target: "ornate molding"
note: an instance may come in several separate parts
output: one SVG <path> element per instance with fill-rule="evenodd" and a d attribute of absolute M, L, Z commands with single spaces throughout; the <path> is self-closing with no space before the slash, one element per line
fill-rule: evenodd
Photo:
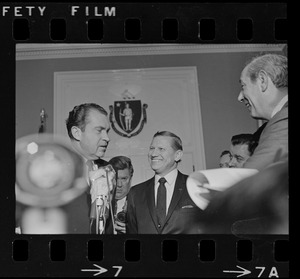
<path fill-rule="evenodd" d="M 218 53 L 241 52 L 253 52 L 276 51 L 282 51 L 286 44 L 17 44 L 16 49 L 16 61 L 25 60 L 45 59 L 68 58 L 99 57 L 104 56 L 121 56 L 144 55 L 156 55 L 179 54 L 208 53 Z"/>

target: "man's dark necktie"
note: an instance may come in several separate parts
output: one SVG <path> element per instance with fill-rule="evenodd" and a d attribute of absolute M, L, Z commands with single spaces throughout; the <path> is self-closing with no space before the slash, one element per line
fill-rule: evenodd
<path fill-rule="evenodd" d="M 164 222 L 166 217 L 166 189 L 165 185 L 166 179 L 162 177 L 162 178 L 159 179 L 159 185 L 157 193 L 157 203 L 156 207 L 157 211 L 158 222 L 161 226 Z"/>

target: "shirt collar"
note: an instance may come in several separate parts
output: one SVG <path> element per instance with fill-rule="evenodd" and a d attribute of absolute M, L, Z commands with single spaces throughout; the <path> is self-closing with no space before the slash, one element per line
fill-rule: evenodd
<path fill-rule="evenodd" d="M 84 159 L 85 163 L 90 171 L 97 169 L 97 168 L 94 167 L 98 165 L 93 161 L 95 160 L 87 160 L 85 157 Z"/>
<path fill-rule="evenodd" d="M 277 112 L 279 112 L 288 100 L 288 95 L 287 95 L 285 96 L 281 99 L 281 100 L 276 106 L 273 111 L 271 115 L 271 119 Z"/>
<path fill-rule="evenodd" d="M 175 169 L 170 172 L 166 175 L 164 177 L 166 180 L 168 184 L 170 184 L 174 183 L 174 182 L 177 177 L 178 171 L 176 167 Z M 159 180 L 162 176 L 156 175 L 155 176 L 155 184 L 157 184 Z"/>

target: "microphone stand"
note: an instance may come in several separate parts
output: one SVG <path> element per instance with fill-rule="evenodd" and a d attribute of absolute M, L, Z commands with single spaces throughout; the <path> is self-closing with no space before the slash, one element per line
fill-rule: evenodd
<path fill-rule="evenodd" d="M 109 177 L 108 172 L 109 174 L 109 169 L 105 169 L 106 173 L 107 184 L 108 190 L 108 195 L 98 195 L 96 199 L 96 234 L 104 234 L 105 232 L 106 218 L 105 213 L 106 215 L 107 205 L 108 205 L 110 212 L 110 213 L 112 220 L 113 232 L 115 228 L 113 217 L 112 205 L 110 189 Z M 94 165 L 94 170 L 98 169 L 98 165 Z"/>
<path fill-rule="evenodd" d="M 110 211 L 111 219 L 113 229 L 113 233 L 115 230 L 114 217 L 112 205 L 112 196 L 110 192 L 111 191 L 108 191 L 108 195 L 109 207 Z M 110 189 L 109 185 L 108 174 L 108 170 L 106 169 L 107 184 L 109 189 Z M 111 188 L 113 188 L 112 191 L 114 191 L 114 187 Z"/>
<path fill-rule="evenodd" d="M 104 233 L 105 223 L 105 208 L 106 206 L 104 202 L 104 198 L 103 195 L 98 195 L 96 201 L 96 234 L 102 234 Z"/>

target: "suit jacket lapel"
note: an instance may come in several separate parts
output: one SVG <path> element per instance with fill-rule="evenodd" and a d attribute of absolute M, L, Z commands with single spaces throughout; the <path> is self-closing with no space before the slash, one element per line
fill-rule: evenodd
<path fill-rule="evenodd" d="M 277 112 L 268 122 L 268 126 L 272 123 L 273 123 L 284 117 L 288 117 L 288 100 L 283 106 L 280 111 Z"/>
<path fill-rule="evenodd" d="M 288 102 L 286 102 L 282 108 L 281 109 L 281 110 L 276 113 L 269 121 L 264 124 L 266 124 L 263 129 L 260 135 L 260 138 L 262 138 L 262 136 L 268 128 L 280 119 L 287 118 L 288 116 Z"/>
<path fill-rule="evenodd" d="M 184 186 L 185 182 L 184 181 L 184 176 L 181 174 L 183 173 L 178 172 L 178 175 L 176 180 L 173 194 L 169 208 L 167 214 L 165 221 L 165 224 L 171 216 L 175 208 L 182 196 L 184 191 Z"/>
<path fill-rule="evenodd" d="M 157 218 L 155 207 L 155 197 L 154 199 L 155 194 L 154 189 L 155 179 L 153 176 L 153 178 L 149 180 L 146 192 L 146 197 L 149 211 L 154 224 L 157 231 L 158 231 L 158 227 Z"/>

